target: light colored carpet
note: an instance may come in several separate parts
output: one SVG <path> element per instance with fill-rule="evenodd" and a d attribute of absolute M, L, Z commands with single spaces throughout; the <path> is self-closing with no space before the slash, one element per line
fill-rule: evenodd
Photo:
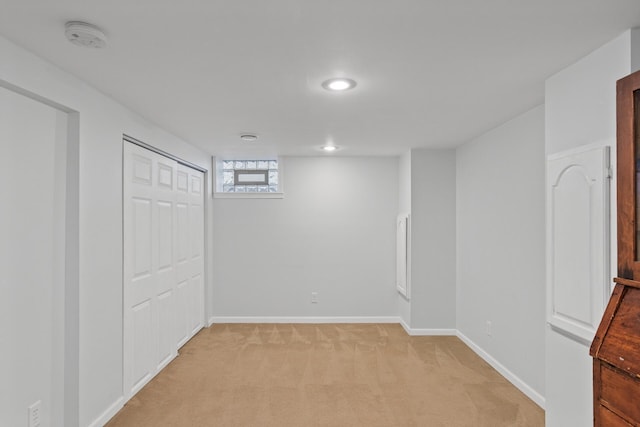
<path fill-rule="evenodd" d="M 220 324 L 203 330 L 182 348 L 178 357 L 141 391 L 108 423 L 107 427 L 210 426 L 266 427 L 349 426 L 383 427 L 406 426 L 533 427 L 544 426 L 544 412 L 455 337 L 409 337 L 398 324 Z"/>

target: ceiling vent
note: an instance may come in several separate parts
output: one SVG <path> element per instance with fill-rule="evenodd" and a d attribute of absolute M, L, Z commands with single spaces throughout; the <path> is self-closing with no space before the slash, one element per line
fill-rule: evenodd
<path fill-rule="evenodd" d="M 76 21 L 71 21 L 66 23 L 65 28 L 65 35 L 70 42 L 76 45 L 89 48 L 102 48 L 106 46 L 106 35 L 97 27 L 87 23 Z"/>
<path fill-rule="evenodd" d="M 244 133 L 240 135 L 240 139 L 245 142 L 254 142 L 258 140 L 258 136 L 257 134 L 249 133 Z"/>

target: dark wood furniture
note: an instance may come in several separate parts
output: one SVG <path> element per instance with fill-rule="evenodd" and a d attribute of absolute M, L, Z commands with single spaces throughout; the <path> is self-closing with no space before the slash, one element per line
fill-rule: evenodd
<path fill-rule="evenodd" d="M 640 426 L 640 217 L 640 71 L 617 81 L 617 162 L 618 272 L 614 281 L 616 285 L 592 344 L 590 353 L 593 358 L 594 426 L 599 427 Z"/>

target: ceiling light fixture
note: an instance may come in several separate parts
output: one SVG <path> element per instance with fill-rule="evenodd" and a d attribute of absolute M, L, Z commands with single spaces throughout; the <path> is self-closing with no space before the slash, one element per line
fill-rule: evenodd
<path fill-rule="evenodd" d="M 253 142 L 257 141 L 258 137 L 258 135 L 250 133 L 244 133 L 240 135 L 240 139 L 245 142 Z"/>
<path fill-rule="evenodd" d="M 357 83 L 354 80 L 346 78 L 333 78 L 327 80 L 322 83 L 322 87 L 327 90 L 332 91 L 343 91 L 351 89 L 355 87 Z"/>
<path fill-rule="evenodd" d="M 65 24 L 65 35 L 70 42 L 78 46 L 90 48 L 102 48 L 106 46 L 107 39 L 105 34 L 96 26 L 86 23 L 78 21 L 70 21 Z"/>
<path fill-rule="evenodd" d="M 338 147 L 331 145 L 326 145 L 328 146 L 323 146 L 322 149 L 327 152 L 332 152 L 337 150 L 338 148 Z"/>

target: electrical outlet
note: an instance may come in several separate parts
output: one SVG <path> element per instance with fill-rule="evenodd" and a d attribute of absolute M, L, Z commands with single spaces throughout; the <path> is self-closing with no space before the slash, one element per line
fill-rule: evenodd
<path fill-rule="evenodd" d="M 492 322 L 488 320 L 486 322 L 486 329 L 485 331 L 487 336 L 492 336 Z"/>
<path fill-rule="evenodd" d="M 28 407 L 28 427 L 41 427 L 41 401 L 39 400 Z"/>
<path fill-rule="evenodd" d="M 311 295 L 311 303 L 316 304 L 318 303 L 318 293 L 316 292 L 312 292 Z"/>

